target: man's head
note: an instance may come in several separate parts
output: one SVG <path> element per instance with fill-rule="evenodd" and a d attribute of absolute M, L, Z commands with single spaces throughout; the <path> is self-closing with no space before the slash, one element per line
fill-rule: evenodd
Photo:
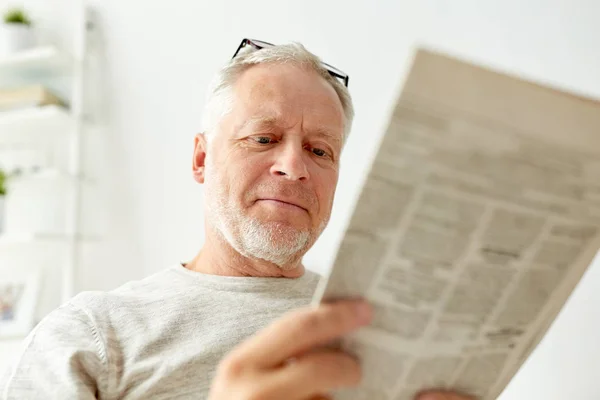
<path fill-rule="evenodd" d="M 352 123 L 353 113 L 351 98 L 345 86 L 322 67 L 320 60 L 298 43 L 245 52 L 233 59 L 217 76 L 209 93 L 203 123 L 203 134 L 196 137 L 194 155 L 194 176 L 197 181 L 205 184 L 206 221 L 210 231 L 218 234 L 243 256 L 266 260 L 282 267 L 293 266 L 314 243 L 328 223 L 338 178 L 339 161 L 343 145 Z"/>

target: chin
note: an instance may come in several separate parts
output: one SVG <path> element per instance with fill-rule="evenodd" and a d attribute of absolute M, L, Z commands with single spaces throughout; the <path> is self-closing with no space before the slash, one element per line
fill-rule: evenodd
<path fill-rule="evenodd" d="M 280 266 L 287 265 L 297 262 L 311 246 L 314 240 L 311 229 L 301 228 L 285 223 L 275 222 L 260 223 L 256 221 L 253 223 L 245 226 L 241 237 L 243 245 L 242 246 L 250 254 L 254 256 L 274 263 Z"/>
<path fill-rule="evenodd" d="M 263 225 L 274 231 L 302 232 L 311 231 L 310 227 L 306 226 L 306 224 L 298 224 L 297 221 L 281 220 L 269 220 L 262 223 Z"/>

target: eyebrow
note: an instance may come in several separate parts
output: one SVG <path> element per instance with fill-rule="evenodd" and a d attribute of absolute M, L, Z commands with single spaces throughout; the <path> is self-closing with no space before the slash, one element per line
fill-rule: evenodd
<path fill-rule="evenodd" d="M 239 131 L 240 131 L 251 125 L 266 126 L 276 126 L 277 124 L 277 118 L 275 117 L 251 117 L 243 122 L 240 126 L 238 130 Z"/>
<path fill-rule="evenodd" d="M 279 126 L 279 118 L 272 116 L 266 117 L 253 117 L 248 119 L 242 123 L 238 131 L 241 131 L 249 126 L 274 127 Z M 320 126 L 310 130 L 308 134 L 313 134 L 317 136 L 321 136 L 336 142 L 341 142 L 341 139 L 339 138 L 328 129 L 324 127 Z"/>

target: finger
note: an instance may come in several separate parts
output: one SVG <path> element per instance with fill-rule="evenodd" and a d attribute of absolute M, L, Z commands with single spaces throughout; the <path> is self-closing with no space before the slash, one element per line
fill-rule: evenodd
<path fill-rule="evenodd" d="M 433 391 L 429 391 L 423 392 L 418 395 L 415 400 L 476 400 L 476 398 L 472 396 L 466 394 L 462 394 L 457 392 L 442 390 L 437 390 Z"/>
<path fill-rule="evenodd" d="M 325 344 L 364 325 L 368 324 L 372 317 L 372 309 L 366 302 L 359 300 L 344 300 L 333 303 L 320 305 L 316 308 L 307 308 L 287 314 L 239 346 L 231 355 L 239 362 L 260 367 L 275 367 L 288 359 L 304 352 L 314 347 Z"/>
<path fill-rule="evenodd" d="M 311 396 L 310 400 L 331 400 L 334 399 L 330 396 L 326 395 L 317 395 L 312 397 Z"/>
<path fill-rule="evenodd" d="M 358 361 L 346 353 L 329 350 L 309 353 L 280 369 L 273 375 L 272 386 L 274 392 L 272 398 L 289 398 L 289 394 L 294 393 L 293 399 L 326 398 L 323 394 L 344 387 L 352 387 L 358 385 L 361 379 L 361 369 Z"/>

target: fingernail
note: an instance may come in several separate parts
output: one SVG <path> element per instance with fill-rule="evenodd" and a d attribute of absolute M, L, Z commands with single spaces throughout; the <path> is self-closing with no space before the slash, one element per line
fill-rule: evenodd
<path fill-rule="evenodd" d="M 358 303 L 357 308 L 357 314 L 361 323 L 368 324 L 371 320 L 373 315 L 373 311 L 371 306 L 366 302 L 362 301 Z"/>

